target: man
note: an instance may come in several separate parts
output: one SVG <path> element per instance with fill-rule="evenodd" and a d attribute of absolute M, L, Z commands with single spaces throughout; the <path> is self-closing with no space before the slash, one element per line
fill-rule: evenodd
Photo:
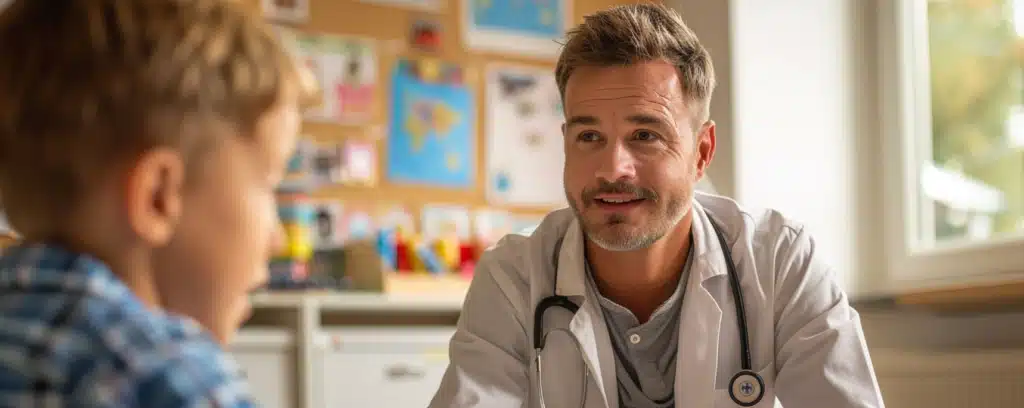
<path fill-rule="evenodd" d="M 570 33 L 555 70 L 565 107 L 565 190 L 572 209 L 552 212 L 530 236 L 507 236 L 481 258 L 450 348 L 451 362 L 431 407 L 695 407 L 774 406 L 776 399 L 788 408 L 884 407 L 857 315 L 802 227 L 774 211 L 747 212 L 730 199 L 693 192 L 713 158 L 716 143 L 714 122 L 708 119 L 708 105 L 715 82 L 710 56 L 677 14 L 658 4 L 621 6 L 589 16 Z"/>

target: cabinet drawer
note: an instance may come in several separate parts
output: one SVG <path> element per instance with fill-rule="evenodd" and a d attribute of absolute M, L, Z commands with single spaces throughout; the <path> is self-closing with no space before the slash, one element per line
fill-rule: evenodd
<path fill-rule="evenodd" d="M 296 406 L 295 382 L 296 367 L 295 363 L 294 340 L 289 332 L 270 330 L 243 330 L 228 348 L 229 352 L 241 367 L 245 374 L 256 402 L 263 408 L 292 408 Z"/>
<path fill-rule="evenodd" d="M 447 348 L 454 329 L 390 328 L 359 328 L 326 332 L 319 342 L 322 355 L 319 369 L 324 406 L 344 406 L 361 407 L 402 408 L 428 405 L 439 385 L 448 363 Z"/>

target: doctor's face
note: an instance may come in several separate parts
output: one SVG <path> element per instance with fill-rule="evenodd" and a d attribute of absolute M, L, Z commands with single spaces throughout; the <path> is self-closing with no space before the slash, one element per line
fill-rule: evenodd
<path fill-rule="evenodd" d="M 678 224 L 689 212 L 694 187 L 709 163 L 714 149 L 714 122 L 696 124 L 691 106 L 684 94 L 677 69 L 668 62 L 652 61 L 626 66 L 599 67 L 588 66 L 575 69 L 566 84 L 565 95 L 566 122 L 563 128 L 565 147 L 564 181 L 567 198 L 589 239 L 604 249 L 616 251 L 630 251 L 650 246 Z"/>

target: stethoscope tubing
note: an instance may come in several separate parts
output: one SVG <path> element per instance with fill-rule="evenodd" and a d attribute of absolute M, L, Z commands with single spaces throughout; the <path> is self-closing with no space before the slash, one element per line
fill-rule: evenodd
<path fill-rule="evenodd" d="M 731 249 L 718 223 L 709 215 L 708 217 L 719 243 L 726 262 L 727 276 L 734 299 L 740 342 L 741 371 L 730 380 L 730 396 L 739 406 L 750 407 L 756 405 L 764 395 L 764 381 L 760 376 L 752 371 L 752 359 L 749 343 L 745 309 L 737 268 L 731 253 Z M 564 295 L 557 294 L 558 271 L 557 262 L 555 262 L 554 281 L 554 293 L 550 296 L 543 298 L 536 306 L 534 311 L 533 334 L 533 345 L 537 356 L 536 361 L 538 373 L 538 378 L 541 374 L 541 360 L 540 355 L 544 345 L 543 324 L 543 317 L 545 312 L 552 307 L 561 307 L 576 315 L 580 307 Z M 734 389 L 737 384 L 742 384 L 755 392 L 748 392 L 741 398 Z M 544 407 L 544 400 L 541 394 L 540 402 Z M 752 388 L 756 381 L 757 387 Z"/>

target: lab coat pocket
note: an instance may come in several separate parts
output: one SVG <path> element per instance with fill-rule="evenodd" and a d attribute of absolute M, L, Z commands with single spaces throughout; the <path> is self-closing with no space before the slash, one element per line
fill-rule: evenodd
<path fill-rule="evenodd" d="M 764 395 L 752 408 L 778 408 L 782 407 L 776 401 L 774 390 L 774 384 L 775 374 L 774 363 L 769 363 L 768 366 L 758 371 L 758 374 L 764 382 Z M 730 395 L 730 391 L 727 384 L 726 388 L 715 389 L 715 408 L 730 408 L 741 407 L 743 406 L 734 401 Z M 737 384 L 737 389 L 742 387 L 742 384 Z M 742 392 L 742 390 L 738 389 L 737 392 Z M 750 390 L 755 388 L 745 388 Z"/>

